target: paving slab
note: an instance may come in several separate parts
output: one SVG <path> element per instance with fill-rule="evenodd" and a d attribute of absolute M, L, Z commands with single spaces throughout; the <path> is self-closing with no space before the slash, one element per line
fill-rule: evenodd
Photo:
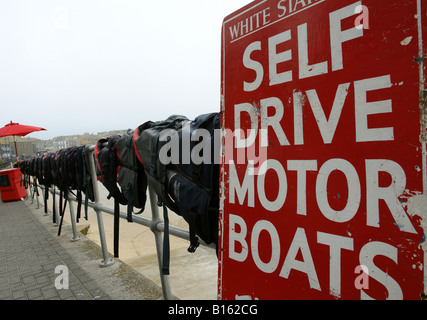
<path fill-rule="evenodd" d="M 105 268 L 100 268 L 101 248 L 81 234 L 79 241 L 72 241 L 72 231 L 70 226 L 66 224 L 62 228 L 61 236 L 57 236 L 57 225 L 53 224 L 51 215 L 44 215 L 43 210 L 35 209 L 30 200 L 9 202 L 0 202 L 0 300 L 155 300 L 162 299 L 162 292 L 160 287 L 118 259 L 112 266 Z"/>

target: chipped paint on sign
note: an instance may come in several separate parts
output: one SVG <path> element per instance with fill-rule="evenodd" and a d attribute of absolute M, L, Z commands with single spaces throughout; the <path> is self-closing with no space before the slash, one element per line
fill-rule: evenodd
<path fill-rule="evenodd" d="M 406 38 L 400 42 L 402 46 L 406 46 L 409 45 L 412 40 L 412 38 L 414 37 L 410 36 Z"/>
<path fill-rule="evenodd" d="M 407 212 L 412 216 L 416 216 L 420 217 L 421 223 L 422 228 L 427 231 L 427 194 L 420 194 L 409 198 L 407 202 Z M 424 265 L 418 264 L 421 271 L 427 264 L 427 246 L 426 235 L 424 234 L 421 242 L 420 243 L 424 256 Z M 424 269 L 424 293 L 427 292 L 427 271 Z"/>

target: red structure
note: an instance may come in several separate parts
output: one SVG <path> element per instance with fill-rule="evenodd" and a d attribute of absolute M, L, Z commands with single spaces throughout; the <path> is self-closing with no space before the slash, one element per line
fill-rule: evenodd
<path fill-rule="evenodd" d="M 427 142 L 425 61 L 427 25 L 420 19 L 425 19 L 426 3 L 421 0 L 392 1 L 380 0 L 257 0 L 225 18 L 222 33 L 222 129 L 225 137 L 222 141 L 220 212 L 219 285 L 219 299 L 420 299 L 427 291 L 427 244 L 426 240 L 427 174 Z"/>
<path fill-rule="evenodd" d="M 1 199 L 3 202 L 10 201 L 18 200 L 27 196 L 26 190 L 22 182 L 22 175 L 19 169 L 9 169 L 0 171 L 0 187 Z"/>

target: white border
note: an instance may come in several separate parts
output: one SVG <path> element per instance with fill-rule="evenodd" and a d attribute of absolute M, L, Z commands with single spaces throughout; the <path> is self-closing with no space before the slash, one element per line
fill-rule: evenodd
<path fill-rule="evenodd" d="M 422 20 L 422 11 L 421 0 L 417 0 L 418 39 L 419 52 L 418 57 L 422 59 L 424 55 L 423 50 L 423 43 Z M 423 191 L 423 195 L 426 196 L 427 194 L 427 154 L 426 143 L 425 138 L 421 139 L 422 153 L 422 159 Z M 419 87 L 420 111 L 423 107 L 421 104 L 421 99 L 424 92 L 424 64 L 422 60 L 419 63 Z M 423 244 L 424 258 L 424 293 L 427 292 L 427 254 L 425 244 Z M 424 122 L 420 127 L 421 130 L 426 130 Z M 421 137 L 425 137 L 425 133 L 421 132 Z M 420 121 L 425 121 L 425 119 L 421 118 Z"/>
<path fill-rule="evenodd" d="M 417 0 L 417 9 L 418 31 L 418 38 L 419 52 L 418 57 L 421 58 L 424 56 L 423 51 L 423 43 L 422 20 L 422 13 L 421 0 Z M 422 145 L 422 150 L 423 162 L 422 167 L 423 165 L 423 193 L 427 195 L 427 158 L 426 141 L 421 141 Z M 423 94 L 424 88 L 424 64 L 422 60 L 419 63 L 419 75 L 420 107 L 420 111 L 422 107 L 421 104 L 421 98 Z M 421 128 L 425 130 L 424 125 Z M 426 133 L 420 133 L 424 136 Z M 424 119 L 421 120 L 424 121 Z"/>

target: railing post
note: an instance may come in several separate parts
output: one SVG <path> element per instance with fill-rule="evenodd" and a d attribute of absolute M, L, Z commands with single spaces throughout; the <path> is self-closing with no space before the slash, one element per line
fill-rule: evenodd
<path fill-rule="evenodd" d="M 46 187 L 42 188 L 42 193 L 43 199 L 44 200 L 46 196 L 46 192 L 50 193 L 49 192 L 49 187 Z M 48 210 L 47 203 L 46 203 L 43 201 L 43 206 L 46 206 L 44 216 L 48 216 L 49 215 Z"/>
<path fill-rule="evenodd" d="M 74 209 L 74 205 L 72 200 L 68 194 L 69 210 L 71 223 L 73 232 L 73 236 L 71 241 L 78 241 L 81 239 L 77 230 L 75 213 Z"/>
<path fill-rule="evenodd" d="M 33 179 L 33 183 L 31 184 L 30 178 L 29 181 L 29 186 L 30 192 L 31 204 L 34 204 L 34 177 Z"/>
<path fill-rule="evenodd" d="M 54 202 L 52 198 L 53 205 L 52 203 L 52 214 L 55 214 L 55 221 L 54 225 L 57 226 L 59 226 L 59 222 L 60 218 L 59 213 L 59 205 L 57 200 L 56 202 L 56 198 Z M 56 197 L 56 192 L 56 187 L 53 187 L 51 193 L 53 198 L 54 197 Z"/>
<path fill-rule="evenodd" d="M 162 273 L 163 257 L 163 245 L 162 232 L 158 230 L 157 226 L 159 222 L 161 222 L 159 211 L 157 204 L 157 199 L 156 194 L 153 189 L 149 185 L 149 194 L 151 207 L 152 217 L 151 226 L 151 230 L 154 234 L 155 238 L 156 248 L 158 260 L 159 271 L 162 288 L 164 300 L 172 300 L 172 296 L 169 278 L 169 275 L 165 275 Z"/>
<path fill-rule="evenodd" d="M 95 200 L 95 204 L 94 209 L 97 216 L 98 228 L 103 256 L 103 259 L 100 264 L 100 267 L 107 267 L 113 265 L 115 261 L 110 258 L 108 251 L 103 220 L 102 213 L 97 207 L 101 205 L 99 193 L 97 176 L 96 174 L 95 163 L 93 155 L 94 151 L 94 145 L 89 150 L 90 168 L 93 188 Z"/>
<path fill-rule="evenodd" d="M 38 187 L 39 186 L 35 187 L 36 199 L 36 208 L 38 209 L 40 208 L 39 197 L 38 191 Z M 33 177 L 33 185 L 36 185 L 35 182 L 37 178 Z"/>

